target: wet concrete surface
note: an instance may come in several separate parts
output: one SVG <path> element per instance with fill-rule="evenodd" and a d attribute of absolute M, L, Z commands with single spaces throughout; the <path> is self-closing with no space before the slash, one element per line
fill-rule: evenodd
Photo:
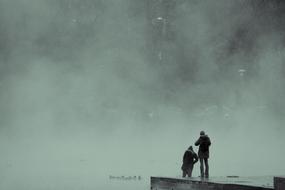
<path fill-rule="evenodd" d="M 197 190 L 225 190 L 223 189 L 230 190 L 274 190 L 273 180 L 273 176 L 246 177 L 230 176 L 228 177 L 219 177 L 201 178 L 197 177 L 191 178 L 179 178 L 157 177 L 151 177 L 151 189 L 158 190 L 162 189 L 167 190 L 184 190 L 188 189 Z"/>
<path fill-rule="evenodd" d="M 236 176 L 238 177 L 233 176 L 235 177 L 211 177 L 208 179 L 202 179 L 198 177 L 196 178 L 191 178 L 191 180 L 200 181 L 211 182 L 225 184 L 231 184 L 246 185 L 251 186 L 264 187 L 273 188 L 273 176 L 264 176 L 246 177 L 242 177 Z"/>

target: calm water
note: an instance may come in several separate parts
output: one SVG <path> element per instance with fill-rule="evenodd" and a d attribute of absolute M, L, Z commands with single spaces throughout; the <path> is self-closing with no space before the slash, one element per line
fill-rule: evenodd
<path fill-rule="evenodd" d="M 62 176 L 47 176 L 37 175 L 39 176 L 20 175 L 15 173 L 15 175 L 11 177 L 6 177 L 2 176 L 0 183 L 0 189 L 11 190 L 92 190 L 135 190 L 147 190 L 150 186 L 150 182 L 149 178 L 145 178 L 141 180 L 109 180 L 108 176 L 104 177 L 100 177 L 90 176 L 89 177 L 83 176 L 73 176 L 75 177 L 69 176 L 64 177 Z"/>

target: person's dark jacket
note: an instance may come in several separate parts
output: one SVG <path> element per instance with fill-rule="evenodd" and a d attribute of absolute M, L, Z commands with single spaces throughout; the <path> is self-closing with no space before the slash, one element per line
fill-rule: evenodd
<path fill-rule="evenodd" d="M 200 137 L 195 143 L 196 146 L 199 146 L 199 150 L 198 152 L 199 158 L 209 158 L 209 147 L 211 144 L 210 138 L 206 135 L 201 135 Z"/>
<path fill-rule="evenodd" d="M 193 165 L 198 161 L 198 157 L 196 153 L 194 151 L 187 149 L 189 150 L 186 150 L 183 157 L 183 161 L 182 170 L 186 170 L 189 166 Z"/>

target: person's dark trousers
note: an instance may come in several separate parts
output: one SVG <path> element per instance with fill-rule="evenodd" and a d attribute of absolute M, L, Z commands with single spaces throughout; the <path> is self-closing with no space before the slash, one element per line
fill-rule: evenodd
<path fill-rule="evenodd" d="M 189 176 L 187 177 L 192 177 L 193 165 L 192 164 L 188 166 L 186 170 L 183 170 L 183 172 L 182 177 L 186 177 L 187 174 Z"/>
<path fill-rule="evenodd" d="M 200 169 L 201 177 L 209 177 L 209 171 L 208 158 L 199 158 L 200 162 Z M 205 164 L 205 173 L 204 170 L 204 162 Z"/>

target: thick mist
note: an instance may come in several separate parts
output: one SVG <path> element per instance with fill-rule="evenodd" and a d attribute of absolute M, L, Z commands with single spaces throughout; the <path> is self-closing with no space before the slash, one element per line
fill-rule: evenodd
<path fill-rule="evenodd" d="M 205 130 L 212 140 L 210 152 L 210 176 L 238 175 L 245 176 L 283 175 L 285 169 L 282 163 L 285 154 L 281 147 L 285 145 L 284 136 L 284 68 L 284 13 L 285 5 L 281 1 L 235 0 L 200 1 L 195 0 L 14 0 L 0 0 L 0 171 L 0 189 L 129 189 L 135 186 L 140 189 L 148 188 L 149 176 L 180 176 L 183 152 L 198 139 L 200 130 Z M 109 175 L 120 176 L 142 175 L 143 180 L 139 182 L 121 182 L 109 180 Z M 197 165 L 193 172 L 194 176 L 199 176 Z"/>

